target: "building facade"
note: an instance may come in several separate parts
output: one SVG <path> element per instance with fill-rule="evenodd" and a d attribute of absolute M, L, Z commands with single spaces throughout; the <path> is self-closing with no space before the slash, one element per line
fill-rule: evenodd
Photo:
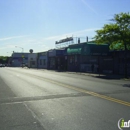
<path fill-rule="evenodd" d="M 50 49 L 52 50 L 48 50 L 48 69 L 53 69 L 53 70 L 57 69 L 56 58 L 56 49 Z"/>
<path fill-rule="evenodd" d="M 48 67 L 48 52 L 46 51 L 47 52 L 42 52 L 38 53 L 38 68 L 45 69 L 49 68 Z"/>
<path fill-rule="evenodd" d="M 105 44 L 101 45 L 98 45 L 93 42 L 86 42 L 82 43 L 70 45 L 68 47 L 64 48 L 56 49 L 52 49 L 45 52 L 35 53 L 13 53 L 9 61 L 11 67 L 19 67 L 23 64 L 28 64 L 28 67 L 31 68 L 38 68 L 49 69 L 65 71 L 84 72 L 103 73 L 108 73 L 119 74 L 123 75 L 125 72 L 125 70 L 127 70 L 127 74 L 130 75 L 130 51 L 127 50 L 127 56 L 125 60 L 125 51 L 110 51 L 109 49 L 109 45 Z M 125 63 L 125 61 L 127 65 L 127 69 Z"/>
<path fill-rule="evenodd" d="M 57 49 L 56 52 L 56 60 L 57 68 L 56 69 L 60 71 L 66 71 L 67 69 L 67 65 L 68 61 L 67 56 L 67 48 L 60 48 L 62 49 Z"/>
<path fill-rule="evenodd" d="M 110 56 L 111 54 L 112 60 L 113 60 L 111 64 L 113 65 L 113 73 L 115 74 L 119 74 L 124 75 L 125 73 L 125 69 L 127 70 L 127 74 L 130 75 L 130 49 L 128 52 L 127 50 L 126 60 L 125 59 L 125 54 L 126 52 L 121 50 L 119 51 L 110 51 Z M 125 62 L 126 62 L 127 66 L 127 68 L 125 68 Z"/>
<path fill-rule="evenodd" d="M 71 71 L 76 71 L 89 72 L 93 72 L 98 73 L 99 71 L 102 72 L 104 71 L 104 68 L 102 68 L 103 64 L 103 59 L 108 58 L 109 48 L 110 47 L 106 44 L 102 45 L 98 45 L 94 43 L 90 42 L 91 43 L 87 42 L 86 42 L 84 43 L 72 45 L 69 46 L 67 50 L 68 58 L 68 70 Z"/>
<path fill-rule="evenodd" d="M 18 53 L 14 52 L 11 57 L 10 60 L 10 66 L 15 67 L 21 67 L 23 63 L 24 64 L 28 64 L 28 57 L 29 53 Z"/>
<path fill-rule="evenodd" d="M 28 67 L 31 68 L 38 68 L 38 63 L 37 65 L 38 61 L 38 54 L 36 53 L 29 53 L 28 56 Z"/>

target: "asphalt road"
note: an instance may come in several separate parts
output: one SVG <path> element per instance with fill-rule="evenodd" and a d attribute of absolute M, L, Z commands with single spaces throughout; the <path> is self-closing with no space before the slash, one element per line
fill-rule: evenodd
<path fill-rule="evenodd" d="M 108 80 L 82 75 L 66 73 L 67 72 L 56 72 L 52 71 L 31 69 L 19 68 L 12 68 L 7 67 L 3 68 L 0 68 L 0 130 L 63 130 L 118 130 L 118 122 L 122 117 L 126 122 L 130 120 L 130 81 L 118 80 Z M 121 128 L 124 129 L 130 129 L 130 128 Z"/>

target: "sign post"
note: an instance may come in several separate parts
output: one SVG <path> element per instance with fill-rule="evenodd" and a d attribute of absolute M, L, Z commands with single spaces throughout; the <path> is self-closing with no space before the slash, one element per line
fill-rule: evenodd
<path fill-rule="evenodd" d="M 24 55 L 22 55 L 22 69 L 23 67 L 23 61 Z"/>

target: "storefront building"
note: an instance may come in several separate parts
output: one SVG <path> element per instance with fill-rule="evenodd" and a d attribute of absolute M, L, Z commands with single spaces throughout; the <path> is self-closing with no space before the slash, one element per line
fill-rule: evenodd
<path fill-rule="evenodd" d="M 38 56 L 37 58 L 38 54 L 36 53 L 29 53 L 28 58 L 28 67 L 31 68 L 38 68 L 38 63 L 37 65 Z"/>
<path fill-rule="evenodd" d="M 104 66 L 103 59 L 107 59 L 109 57 L 108 54 L 109 50 L 109 46 L 106 44 L 102 45 L 98 45 L 94 43 L 90 42 L 86 42 L 84 43 L 72 45 L 69 46 L 67 50 L 68 58 L 68 70 L 70 71 L 74 71 L 89 72 L 93 72 L 98 73 L 99 71 L 102 72 L 106 70 L 102 67 Z"/>
<path fill-rule="evenodd" d="M 56 49 L 50 49 L 52 50 L 48 50 L 48 69 L 52 69 L 55 70 L 57 68 L 56 59 Z"/>
<path fill-rule="evenodd" d="M 24 64 L 27 65 L 28 63 L 28 57 L 29 53 L 20 53 L 14 52 L 11 57 L 10 60 L 10 64 L 9 62 L 10 66 L 15 67 L 21 67 L 23 63 Z"/>
<path fill-rule="evenodd" d="M 48 67 L 48 52 L 46 51 L 47 52 L 42 52 L 38 53 L 38 68 L 45 69 L 49 68 Z"/>
<path fill-rule="evenodd" d="M 67 55 L 67 48 L 63 48 L 61 49 L 57 49 L 56 52 L 56 58 L 57 68 L 56 69 L 60 71 L 66 71 L 67 69 L 67 62 L 68 64 Z"/>
<path fill-rule="evenodd" d="M 127 50 L 126 60 L 125 62 L 125 51 L 123 50 L 117 51 L 119 50 L 112 50 L 114 51 L 110 51 L 110 54 L 113 60 L 113 73 L 115 74 L 119 74 L 124 75 L 125 73 L 125 69 L 127 70 L 127 74 L 130 75 L 130 50 Z M 125 68 L 125 63 L 126 61 L 127 66 L 127 68 Z"/>

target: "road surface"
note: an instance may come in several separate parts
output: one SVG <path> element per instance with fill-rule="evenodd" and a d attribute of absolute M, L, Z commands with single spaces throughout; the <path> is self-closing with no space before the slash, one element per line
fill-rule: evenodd
<path fill-rule="evenodd" d="M 58 72 L 43 70 L 32 69 L 20 68 L 12 68 L 7 67 L 3 68 L 0 68 L 0 130 L 118 130 L 118 121 L 123 118 L 126 122 L 130 120 L 130 81 L 118 80 L 113 80 L 101 79 L 83 75 L 66 73 L 67 72 Z M 121 128 L 124 129 L 130 129 L 130 128 Z M 120 124 L 122 120 L 119 123 Z"/>

